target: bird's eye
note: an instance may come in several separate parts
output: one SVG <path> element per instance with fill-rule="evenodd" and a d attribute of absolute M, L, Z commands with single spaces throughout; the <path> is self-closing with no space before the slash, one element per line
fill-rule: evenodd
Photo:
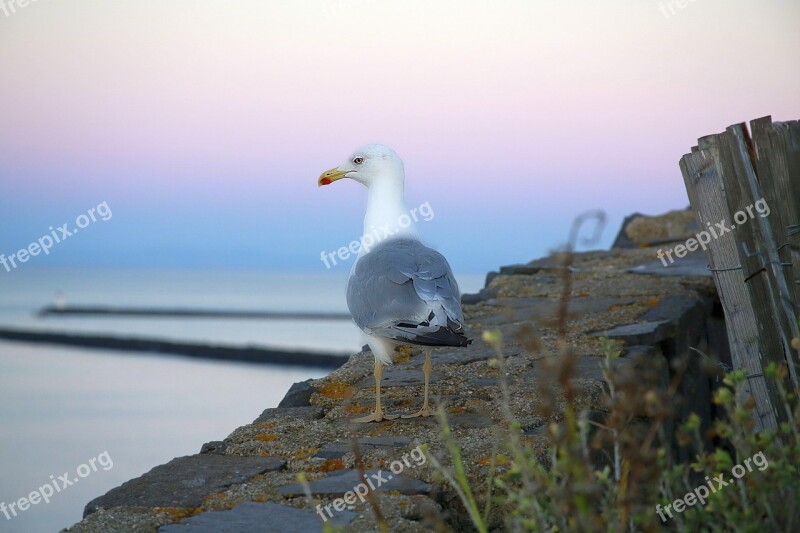
<path fill-rule="evenodd" d="M 353 159 L 353 162 L 356 164 L 361 164 L 364 162 L 364 158 L 362 157 L 357 157 Z"/>

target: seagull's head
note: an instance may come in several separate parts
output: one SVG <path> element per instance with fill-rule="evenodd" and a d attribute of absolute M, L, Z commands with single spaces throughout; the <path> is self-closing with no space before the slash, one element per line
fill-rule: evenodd
<path fill-rule="evenodd" d="M 318 186 L 328 185 L 342 178 L 351 178 L 368 187 L 378 182 L 390 180 L 398 180 L 402 182 L 404 178 L 403 162 L 395 151 L 390 147 L 380 144 L 369 144 L 358 149 L 349 156 L 342 164 L 321 174 L 318 180 Z"/>

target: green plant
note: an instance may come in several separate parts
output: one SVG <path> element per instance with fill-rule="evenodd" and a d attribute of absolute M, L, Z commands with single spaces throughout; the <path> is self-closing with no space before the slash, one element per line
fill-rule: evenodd
<path fill-rule="evenodd" d="M 509 407 L 507 382 L 501 378 L 504 412 L 508 422 L 508 468 L 493 480 L 498 492 L 494 500 L 505 516 L 503 528 L 512 531 L 660 531 L 665 528 L 686 531 L 790 531 L 800 528 L 800 509 L 792 504 L 800 494 L 800 436 L 797 392 L 780 389 L 788 420 L 775 431 L 753 433 L 753 401 L 738 402 L 746 377 L 741 370 L 727 374 L 713 399 L 727 415 L 714 421 L 712 430 L 701 436 L 699 416 L 692 414 L 675 430 L 676 441 L 693 455 L 694 460 L 680 463 L 673 461 L 665 429 L 670 412 L 657 407 L 675 391 L 673 386 L 660 398 L 653 390 L 633 391 L 616 389 L 617 376 L 612 363 L 621 354 L 618 345 L 606 339 L 601 341 L 605 356 L 601 367 L 608 386 L 605 423 L 590 420 L 588 413 L 565 401 L 559 422 L 550 423 L 548 452 L 538 456 L 524 444 L 520 427 Z M 481 514 L 461 465 L 461 458 L 442 411 L 440 417 L 456 474 L 444 476 L 455 487 L 478 531 L 487 531 L 489 507 Z M 503 369 L 502 340 L 498 332 L 488 332 L 483 338 L 499 352 L 494 364 Z M 641 416 L 630 408 L 634 394 L 641 394 L 649 421 L 643 425 Z M 780 383 L 786 368 L 768 367 L 767 377 Z M 601 466 L 593 452 L 604 446 L 609 450 L 609 461 Z M 569 382 L 568 376 L 561 379 L 562 387 Z M 696 497 L 707 493 L 703 504 Z M 446 471 L 437 461 L 433 466 Z"/>

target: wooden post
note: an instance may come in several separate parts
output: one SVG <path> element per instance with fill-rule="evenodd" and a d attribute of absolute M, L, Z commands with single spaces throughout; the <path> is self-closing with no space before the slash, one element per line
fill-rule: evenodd
<path fill-rule="evenodd" d="M 796 306 L 800 300 L 800 284 L 794 283 L 800 277 L 800 231 L 795 235 L 789 235 L 789 228 L 794 224 L 800 224 L 800 182 L 797 177 L 793 183 L 790 178 L 790 160 L 787 143 L 790 139 L 782 133 L 789 131 L 788 124 L 773 124 L 769 116 L 751 121 L 756 171 L 765 198 L 773 211 L 770 215 L 773 233 L 778 242 L 779 248 L 784 244 L 791 244 L 794 240 L 795 247 L 785 246 L 779 250 L 782 263 L 792 263 L 785 266 L 784 271 L 787 281 L 791 280 L 789 288 L 793 295 L 793 300 Z"/>
<path fill-rule="evenodd" d="M 784 273 L 796 314 L 800 309 L 800 122 L 796 121 L 779 123 L 772 123 L 770 116 L 751 121 L 755 156 L 756 174 L 769 204 L 775 212 L 770 215 L 773 232 L 778 244 L 780 259 L 784 266 Z"/>
<path fill-rule="evenodd" d="M 776 238 L 768 216 L 758 215 L 738 228 L 737 233 L 740 243 L 740 257 L 745 264 L 745 256 L 757 259 L 750 266 L 757 269 L 746 277 L 758 319 L 761 323 L 762 341 L 762 355 L 766 361 L 788 365 L 791 381 L 783 384 L 789 390 L 798 385 L 798 363 L 795 350 L 791 347 L 791 338 L 800 336 L 793 300 L 778 251 L 780 244 Z M 730 208 L 742 209 L 765 199 L 760 183 L 756 176 L 751 158 L 752 146 L 744 124 L 738 124 L 728 128 L 724 137 L 726 145 L 722 151 L 726 157 L 721 161 L 734 164 L 723 177 Z M 770 206 L 770 216 L 784 213 L 787 203 L 776 197 L 776 204 Z"/>
<path fill-rule="evenodd" d="M 708 231 L 713 237 L 708 244 L 708 254 L 714 279 L 724 309 L 734 368 L 744 369 L 749 377 L 743 390 L 743 395 L 752 395 L 756 405 L 755 430 L 776 429 L 778 419 L 773 401 L 777 391 L 770 387 L 763 373 L 763 367 L 760 352 L 759 327 L 739 259 L 736 241 L 732 231 L 722 232 L 715 224 L 722 223 L 730 227 L 732 219 L 724 193 L 722 181 L 716 162 L 719 158 L 719 144 L 717 135 L 698 139 L 698 150 L 684 156 L 680 162 L 685 185 L 701 231 Z"/>

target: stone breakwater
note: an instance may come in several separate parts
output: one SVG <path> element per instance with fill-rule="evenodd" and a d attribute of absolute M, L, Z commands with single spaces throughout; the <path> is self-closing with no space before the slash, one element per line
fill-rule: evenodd
<path fill-rule="evenodd" d="M 357 470 L 357 453 L 369 479 L 380 479 L 372 494 L 391 531 L 472 530 L 457 494 L 437 475 L 430 463 L 395 466 L 415 448 L 425 443 L 435 457 L 448 457 L 436 418 L 395 419 L 377 424 L 354 425 L 349 420 L 373 408 L 373 355 L 362 350 L 325 378 L 294 384 L 278 408 L 266 409 L 253 423 L 237 429 L 221 441 L 206 443 L 197 455 L 178 458 L 116 488 L 88 503 L 82 521 L 66 531 L 71 533 L 219 531 L 321 531 L 326 521 L 352 532 L 379 531 L 370 502 L 346 496 L 364 481 Z M 628 247 L 574 255 L 571 293 L 567 310 L 566 339 L 577 357 L 573 382 L 577 402 L 602 419 L 604 382 L 601 370 L 601 335 L 624 342 L 622 356 L 616 360 L 618 379 L 665 388 L 672 375 L 671 361 L 684 356 L 692 346 L 723 361 L 727 358 L 724 325 L 714 287 L 703 257 L 693 254 L 666 269 L 655 257 L 654 245 L 622 231 L 617 245 Z M 483 330 L 498 330 L 503 334 L 507 376 L 512 390 L 510 407 L 521 424 L 526 444 L 540 453 L 545 449 L 547 428 L 553 420 L 541 417 L 533 407 L 543 400 L 537 391 L 548 379 L 548 354 L 557 353 L 555 324 L 563 282 L 559 258 L 550 257 L 522 265 L 511 265 L 489 275 L 484 290 L 464 297 L 469 336 L 477 340 L 468 348 L 434 350 L 431 392 L 434 406 L 443 404 L 472 484 L 483 492 L 496 440 L 507 430 L 501 411 L 498 367 L 490 362 L 495 352 L 480 339 Z M 383 375 L 383 405 L 388 413 L 411 413 L 421 404 L 423 355 L 401 351 Z M 693 402 L 678 407 L 678 417 L 694 410 L 706 424 L 712 415 L 709 398 L 714 379 L 690 367 L 679 386 Z M 653 239 L 657 244 L 684 239 L 691 226 Z M 541 346 L 532 346 L 520 332 L 535 331 Z M 309 505 L 305 492 L 309 491 L 320 507 Z M 690 365 L 702 365 L 701 357 L 688 358 Z M 297 482 L 299 473 L 308 480 L 307 487 Z"/>

